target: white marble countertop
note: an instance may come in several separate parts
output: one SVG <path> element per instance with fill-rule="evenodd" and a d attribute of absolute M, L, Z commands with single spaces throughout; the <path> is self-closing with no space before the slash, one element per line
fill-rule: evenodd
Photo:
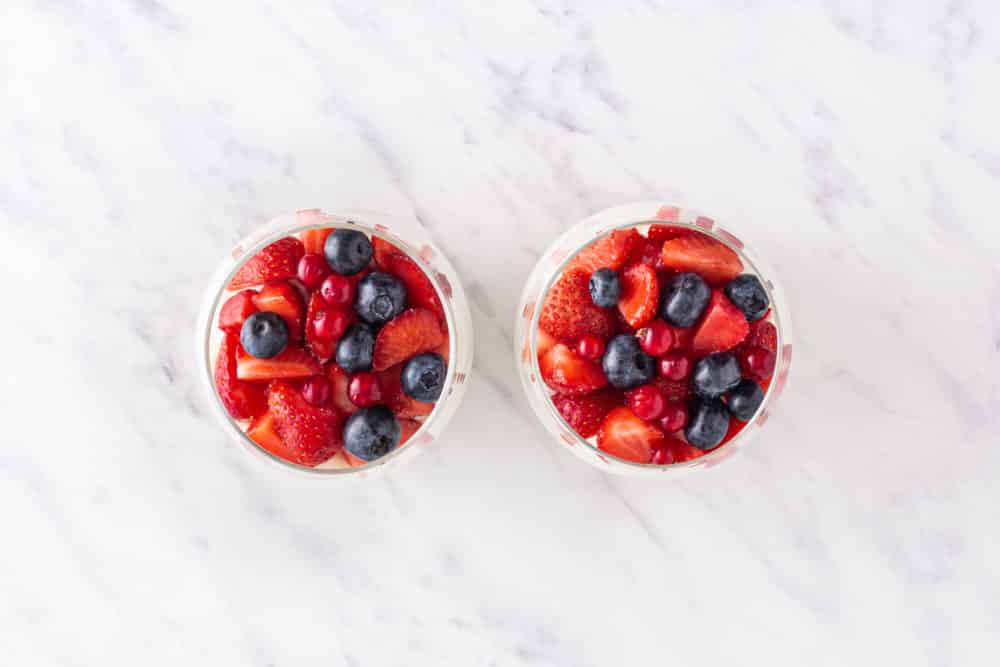
<path fill-rule="evenodd" d="M 401 665 L 514 666 L 900 664 L 908 667 L 995 664 L 1000 630 L 1000 453 L 1000 12 L 996 2 L 912 3 L 823 2 L 791 3 L 581 3 L 534 1 L 362 9 L 354 2 L 11 1 L 0 7 L 0 276 L 3 280 L 0 482 L 0 650 L 9 665 Z M 418 218 L 465 276 L 477 329 L 475 374 L 462 410 L 443 440 L 410 465 L 383 478 L 317 483 L 262 465 L 230 443 L 211 418 L 196 381 L 191 339 L 195 312 L 210 271 L 235 240 L 271 215 L 312 206 L 374 208 Z M 678 480 L 609 477 L 548 444 L 516 381 L 509 341 L 520 284 L 548 241 L 585 214 L 615 204 L 654 197 L 700 208 L 744 233 L 773 264 L 787 290 L 798 337 L 791 384 L 760 440 L 720 468 Z"/>

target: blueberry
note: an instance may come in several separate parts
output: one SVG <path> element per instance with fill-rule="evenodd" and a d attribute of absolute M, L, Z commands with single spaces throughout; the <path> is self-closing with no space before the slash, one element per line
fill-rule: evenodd
<path fill-rule="evenodd" d="M 676 275 L 670 282 L 662 297 L 660 306 L 662 318 L 674 326 L 685 328 L 693 326 L 701 316 L 711 296 L 711 290 L 702 278 L 695 273 L 687 272 Z"/>
<path fill-rule="evenodd" d="M 240 337 L 240 342 L 246 353 L 256 358 L 267 359 L 272 358 L 280 353 L 286 348 L 289 338 L 287 325 L 281 316 L 272 312 L 259 312 L 251 315 L 245 320 L 241 328 Z"/>
<path fill-rule="evenodd" d="M 346 450 L 354 456 L 365 461 L 371 461 L 386 455 L 396 447 L 400 440 L 401 430 L 399 422 L 391 410 L 384 406 L 379 405 L 360 409 L 348 418 L 343 428 L 343 439 Z"/>
<path fill-rule="evenodd" d="M 608 343 L 602 359 L 602 368 L 611 385 L 620 389 L 630 389 L 649 382 L 655 374 L 656 360 L 641 349 L 638 341 L 634 335 L 620 334 L 611 339 Z"/>
<path fill-rule="evenodd" d="M 593 303 L 598 306 L 604 308 L 609 308 L 614 307 L 619 303 L 621 289 L 620 282 L 618 275 L 615 271 L 609 268 L 600 268 L 592 273 L 589 283 L 589 290 Z"/>
<path fill-rule="evenodd" d="M 725 287 L 724 291 L 729 300 L 741 310 L 749 321 L 755 321 L 764 316 L 770 305 L 769 298 L 759 279 L 755 275 L 743 274 L 730 281 Z"/>
<path fill-rule="evenodd" d="M 358 230 L 346 229 L 336 229 L 327 236 L 324 247 L 324 253 L 327 263 L 334 272 L 341 275 L 353 275 L 358 273 L 368 265 L 372 257 L 373 249 L 370 241 L 366 235 Z"/>
<path fill-rule="evenodd" d="M 691 386 L 696 395 L 706 398 L 716 398 L 733 388 L 740 382 L 741 376 L 739 364 L 735 356 L 730 353 L 713 353 L 703 358 L 696 363 L 691 375 Z"/>
<path fill-rule="evenodd" d="M 435 353 L 423 353 L 412 358 L 405 363 L 401 375 L 401 383 L 403 391 L 413 399 L 423 402 L 434 402 L 438 400 L 442 391 L 446 374 L 446 366 L 442 357 Z"/>
<path fill-rule="evenodd" d="M 363 323 L 355 323 L 348 328 L 338 343 L 336 350 L 335 359 L 337 365 L 347 372 L 353 373 L 371 370 L 372 365 L 375 334 L 371 327 Z"/>
<path fill-rule="evenodd" d="M 363 278 L 358 285 L 354 308 L 363 321 L 378 326 L 384 324 L 402 312 L 405 307 L 407 296 L 406 287 L 396 278 L 388 273 L 378 272 L 372 272 Z"/>
<path fill-rule="evenodd" d="M 729 430 L 729 415 L 725 405 L 720 399 L 699 399 L 695 398 L 689 407 L 689 420 L 684 432 L 687 441 L 695 447 L 704 451 L 712 449 L 719 445 Z"/>
<path fill-rule="evenodd" d="M 740 421 L 747 422 L 752 418 L 763 401 L 764 393 L 761 387 L 754 381 L 748 379 L 742 381 L 729 393 L 727 405 L 729 412 Z"/>

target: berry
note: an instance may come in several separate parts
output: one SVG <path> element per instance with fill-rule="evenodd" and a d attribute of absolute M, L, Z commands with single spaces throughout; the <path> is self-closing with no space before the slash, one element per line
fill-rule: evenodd
<path fill-rule="evenodd" d="M 665 406 L 659 423 L 665 432 L 675 432 L 680 430 L 686 425 L 688 418 L 688 413 L 687 409 L 683 404 L 677 403 L 672 403 Z"/>
<path fill-rule="evenodd" d="M 329 306 L 319 294 L 314 292 L 310 298 L 306 321 L 306 341 L 308 349 L 322 362 L 326 362 L 332 357 L 335 351 L 337 342 L 349 324 L 349 317 L 347 313 Z"/>
<path fill-rule="evenodd" d="M 373 258 L 376 265 L 380 268 L 384 270 L 389 266 L 390 258 L 394 255 L 404 255 L 403 251 L 398 248 L 393 244 L 383 238 L 373 235 L 371 239 L 373 250 Z"/>
<path fill-rule="evenodd" d="M 704 398 L 714 398 L 720 396 L 740 383 L 741 378 L 739 365 L 734 355 L 730 353 L 713 353 L 698 361 L 693 370 L 691 380 L 691 386 L 695 394 Z"/>
<path fill-rule="evenodd" d="M 621 389 L 630 389 L 646 383 L 654 376 L 656 368 L 656 360 L 642 350 L 635 336 L 624 334 L 619 334 L 610 340 L 602 360 L 602 368 L 609 382 L 615 387 Z"/>
<path fill-rule="evenodd" d="M 655 319 L 646 326 L 639 330 L 636 334 L 642 349 L 648 354 L 655 357 L 660 357 L 667 353 L 673 345 L 674 339 L 672 330 L 666 323 L 659 319 Z"/>
<path fill-rule="evenodd" d="M 348 393 L 348 389 L 350 381 L 350 375 L 345 371 L 335 364 L 331 364 L 327 369 L 327 373 L 331 388 L 331 399 L 333 405 L 341 415 L 348 416 L 356 411 L 357 407 L 350 399 Z"/>
<path fill-rule="evenodd" d="M 588 283 L 588 288 L 592 302 L 597 306 L 603 308 L 609 308 L 617 306 L 621 293 L 621 284 L 617 273 L 609 268 L 600 268 L 592 273 Z"/>
<path fill-rule="evenodd" d="M 307 253 L 299 261 L 297 267 L 297 276 L 300 282 L 304 284 L 307 288 L 313 289 L 320 285 L 324 278 L 329 272 L 329 268 L 323 256 L 319 254 Z"/>
<path fill-rule="evenodd" d="M 419 308 L 412 308 L 402 313 L 383 327 L 379 332 L 375 342 L 373 367 L 379 372 L 421 353 L 434 351 L 444 342 L 445 336 L 439 320 L 431 311 Z"/>
<path fill-rule="evenodd" d="M 288 327 L 285 322 L 279 315 L 269 312 L 258 312 L 250 316 L 245 320 L 240 332 L 240 342 L 243 348 L 249 355 L 261 359 L 270 359 L 281 353 L 287 346 L 289 339 Z"/>
<path fill-rule="evenodd" d="M 354 373 L 371 370 L 375 340 L 375 336 L 371 327 L 363 323 L 356 323 L 349 326 L 347 330 L 338 343 L 335 354 L 335 363 L 349 373 Z"/>
<path fill-rule="evenodd" d="M 244 290 L 230 297 L 225 301 L 220 310 L 218 327 L 223 331 L 235 333 L 239 333 L 244 321 L 252 314 L 258 310 L 253 301 L 256 293 L 252 290 Z"/>
<path fill-rule="evenodd" d="M 364 233 L 351 229 L 336 229 L 327 236 L 324 245 L 324 254 L 328 265 L 335 272 L 341 275 L 353 275 L 358 273 L 368 266 L 373 254 L 372 244 Z"/>
<path fill-rule="evenodd" d="M 662 245 L 661 260 L 665 266 L 681 271 L 690 271 L 698 274 L 711 284 L 724 284 L 739 275 L 743 267 L 738 255 L 730 248 L 719 241 L 699 233 L 692 233 L 666 240 Z"/>
<path fill-rule="evenodd" d="M 363 461 L 372 461 L 389 453 L 398 445 L 401 435 L 401 429 L 399 421 L 387 407 L 380 405 L 360 409 L 348 418 L 343 430 L 344 445 L 348 453 Z"/>
<path fill-rule="evenodd" d="M 400 418 L 417 417 L 429 414 L 434 410 L 435 403 L 417 401 L 406 394 L 403 390 L 401 377 L 403 365 L 401 364 L 378 373 L 379 382 L 382 390 L 383 402 L 389 408 Z"/>
<path fill-rule="evenodd" d="M 341 419 L 337 411 L 329 407 L 315 406 L 309 403 L 298 389 L 288 382 L 276 381 L 271 383 L 268 390 L 268 400 L 269 410 L 274 418 L 275 429 L 285 445 L 289 460 L 304 466 L 315 466 L 325 461 L 334 455 L 342 445 L 341 426 Z"/>
<path fill-rule="evenodd" d="M 683 236 L 699 234 L 683 226 L 652 224 L 647 231 L 647 238 L 657 243 L 662 249 L 662 244 L 667 240 Z"/>
<path fill-rule="evenodd" d="M 582 337 L 578 342 L 577 347 L 577 353 L 581 356 L 594 361 L 600 360 L 604 354 L 605 348 L 605 343 L 601 338 L 591 335 Z"/>
<path fill-rule="evenodd" d="M 557 395 L 553 397 L 553 403 L 560 414 L 579 436 L 583 438 L 589 438 L 596 435 L 607 413 L 613 409 L 622 405 L 622 397 L 620 393 L 609 391 L 603 391 L 596 394 L 580 397 Z"/>
<path fill-rule="evenodd" d="M 685 328 L 693 326 L 701 316 L 711 297 L 711 291 L 703 279 L 695 273 L 686 272 L 675 275 L 671 280 L 663 294 L 660 306 L 661 317 L 669 323 L 677 327 Z"/>
<path fill-rule="evenodd" d="M 580 395 L 590 393 L 606 385 L 608 381 L 600 366 L 595 362 L 580 356 L 574 350 L 563 344 L 556 344 L 539 359 L 539 366 L 542 377 L 548 386 L 558 393 L 570 395 Z"/>
<path fill-rule="evenodd" d="M 750 324 L 750 331 L 745 342 L 746 346 L 757 346 L 773 352 L 777 352 L 777 331 L 773 323 L 765 320 L 759 320 Z"/>
<path fill-rule="evenodd" d="M 626 265 L 642 264 L 646 265 L 655 270 L 659 270 L 663 268 L 661 257 L 661 248 L 662 244 L 645 239 L 636 244 L 628 258 Z"/>
<path fill-rule="evenodd" d="M 263 380 L 305 378 L 321 372 L 320 365 L 314 357 L 300 347 L 289 347 L 280 354 L 270 359 L 258 359 L 247 354 L 242 348 L 237 350 L 237 377 L 242 380 Z"/>
<path fill-rule="evenodd" d="M 764 399 L 764 393 L 760 386 L 752 380 L 744 380 L 729 392 L 726 405 L 731 415 L 742 422 L 748 422 L 757 411 Z"/>
<path fill-rule="evenodd" d="M 282 316 L 288 328 L 290 340 L 296 342 L 301 341 L 303 321 L 306 311 L 299 290 L 287 281 L 278 281 L 267 284 L 254 297 L 254 304 L 259 311 L 272 312 Z"/>
<path fill-rule="evenodd" d="M 536 350 L 538 358 L 542 356 L 555 345 L 558 341 L 544 330 L 538 327 L 536 334 Z"/>
<path fill-rule="evenodd" d="M 357 294 L 354 306 L 357 313 L 365 322 L 378 326 L 387 322 L 401 313 L 405 307 L 407 298 L 407 289 L 397 278 L 389 274 L 381 272 L 373 272 L 364 277 L 357 286 Z"/>
<path fill-rule="evenodd" d="M 401 384 L 404 392 L 413 399 L 423 402 L 436 402 L 441 395 L 447 371 L 445 363 L 441 356 L 432 352 L 427 352 L 413 357 L 404 364 L 401 374 Z"/>
<path fill-rule="evenodd" d="M 776 356 L 774 352 L 760 347 L 752 347 L 741 347 L 738 353 L 739 362 L 744 374 L 758 378 L 763 380 L 772 377 L 776 362 Z"/>
<path fill-rule="evenodd" d="M 609 268 L 616 271 L 622 268 L 635 245 L 641 241 L 643 237 L 633 228 L 625 230 L 617 230 L 604 237 L 597 240 L 579 252 L 569 265 L 567 269 L 580 269 L 589 275 L 601 268 Z"/>
<path fill-rule="evenodd" d="M 245 419 L 259 415 L 266 411 L 267 407 L 266 391 L 263 385 L 242 381 L 238 376 L 237 356 L 239 345 L 238 336 L 234 333 L 227 333 L 223 338 L 216 359 L 214 376 L 216 389 L 220 399 L 228 412 L 236 419 Z"/>
<path fill-rule="evenodd" d="M 689 421 L 684 431 L 685 437 L 690 444 L 699 449 L 705 451 L 710 450 L 719 445 L 728 432 L 729 426 L 729 416 L 726 406 L 720 399 L 696 399 L 691 403 Z"/>
<path fill-rule="evenodd" d="M 286 447 L 284 442 L 276 430 L 274 416 L 268 411 L 252 420 L 247 430 L 247 436 L 261 447 L 275 456 L 285 460 L 293 460 L 294 453 Z M 266 407 L 266 393 L 265 395 L 265 409 Z"/>
<path fill-rule="evenodd" d="M 322 283 L 319 291 L 324 300 L 331 305 L 345 307 L 347 307 L 353 304 L 355 292 L 355 285 L 353 281 L 347 277 L 332 273 L 325 278 Z"/>
<path fill-rule="evenodd" d="M 661 377 L 657 377 L 650 383 L 655 385 L 668 403 L 685 401 L 691 394 L 690 384 L 685 381 L 676 381 Z"/>
<path fill-rule="evenodd" d="M 231 280 L 228 286 L 229 290 L 234 291 L 253 286 L 259 285 L 269 281 L 295 278 L 298 263 L 304 252 L 303 244 L 295 237 L 286 237 L 275 242 L 264 248 L 242 266 Z"/>
<path fill-rule="evenodd" d="M 571 270 L 563 273 L 559 280 L 551 287 L 546 296 L 539 317 L 539 326 L 557 339 L 564 341 L 575 341 L 587 335 L 594 335 L 604 339 L 610 337 L 614 331 L 614 320 L 609 312 L 595 305 L 590 296 L 588 274 L 581 270 Z"/>
<path fill-rule="evenodd" d="M 369 407 L 381 402 L 382 398 L 381 389 L 378 378 L 374 373 L 368 372 L 363 372 L 355 375 L 351 378 L 348 387 L 348 396 L 352 403 L 359 407 Z"/>
<path fill-rule="evenodd" d="M 305 253 L 323 254 L 326 239 L 333 230 L 329 228 L 323 228 L 319 229 L 309 229 L 301 232 L 300 237 L 303 244 Z"/>
<path fill-rule="evenodd" d="M 661 417 L 666 406 L 663 395 L 654 384 L 647 384 L 626 392 L 626 404 L 637 416 L 646 421 L 653 421 Z"/>
<path fill-rule="evenodd" d="M 660 375 L 667 379 L 679 381 L 685 379 L 688 375 L 690 371 L 691 362 L 688 356 L 681 352 L 674 351 L 659 360 L 659 367 Z"/>
<path fill-rule="evenodd" d="M 691 346 L 692 351 L 696 354 L 725 351 L 734 348 L 746 338 L 749 332 L 749 326 L 742 312 L 728 300 L 720 290 L 714 290 L 702 321 L 696 330 Z"/>
<path fill-rule="evenodd" d="M 763 317 L 767 312 L 770 305 L 769 298 L 762 284 L 756 276 L 748 274 L 743 274 L 735 278 L 726 285 L 724 289 L 725 294 L 734 305 L 742 311 L 748 321 L 754 321 Z"/>
<path fill-rule="evenodd" d="M 597 444 L 600 449 L 622 459 L 645 464 L 650 462 L 654 451 L 664 441 L 665 436 L 659 428 L 641 419 L 629 407 L 617 407 L 606 416 L 597 435 Z"/>
<path fill-rule="evenodd" d="M 658 465 L 667 465 L 689 461 L 700 457 L 704 452 L 679 439 L 675 438 L 666 438 L 662 444 L 653 451 L 652 463 Z"/>
<path fill-rule="evenodd" d="M 396 252 L 387 256 L 381 265 L 384 271 L 398 278 L 405 287 L 408 300 L 410 306 L 424 308 L 435 314 L 443 322 L 445 318 L 444 310 L 439 297 L 428 276 L 416 263 L 411 257 Z"/>
<path fill-rule="evenodd" d="M 621 297 L 618 303 L 618 308 L 626 321 L 634 330 L 648 323 L 656 315 L 659 299 L 659 287 L 657 275 L 655 270 L 643 264 L 638 264 L 630 267 L 624 271 L 622 278 L 622 288 Z"/>
<path fill-rule="evenodd" d="M 329 399 L 331 391 L 330 381 L 322 375 L 316 375 L 304 381 L 301 388 L 302 394 L 306 401 L 313 405 L 318 406 L 326 404 Z"/>

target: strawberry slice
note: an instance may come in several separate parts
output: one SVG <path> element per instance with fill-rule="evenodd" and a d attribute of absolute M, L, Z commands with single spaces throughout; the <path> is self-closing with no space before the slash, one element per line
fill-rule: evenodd
<path fill-rule="evenodd" d="M 538 360 L 542 377 L 548 386 L 558 393 L 569 395 L 581 395 L 588 394 L 607 385 L 608 381 L 600 365 L 595 362 L 580 356 L 572 348 L 560 343 L 554 346 Z"/>
<path fill-rule="evenodd" d="M 286 453 L 283 457 L 298 464 L 312 467 L 324 462 L 335 454 L 342 447 L 341 418 L 334 408 L 312 405 L 305 400 L 297 387 L 285 381 L 275 381 L 270 384 L 268 391 L 268 404 L 270 412 L 273 416 L 275 429 L 285 445 Z"/>
<path fill-rule="evenodd" d="M 228 412 L 236 419 L 245 419 L 262 414 L 267 408 L 266 392 L 264 386 L 242 381 L 238 376 L 237 354 L 240 349 L 238 333 L 227 333 L 222 340 L 216 360 L 214 377 L 217 392 Z"/>
<path fill-rule="evenodd" d="M 259 311 L 273 312 L 281 316 L 287 324 L 289 332 L 289 340 L 293 342 L 300 342 L 302 335 L 302 330 L 305 311 L 300 293 L 292 284 L 286 281 L 276 281 L 268 284 L 255 295 L 253 299 L 254 304 Z"/>
<path fill-rule="evenodd" d="M 690 234 L 670 239 L 664 242 L 661 253 L 661 258 L 664 265 L 677 270 L 696 272 L 709 283 L 719 285 L 726 283 L 741 273 L 743 266 L 737 254 L 731 249 L 719 241 L 699 233 Z"/>
<path fill-rule="evenodd" d="M 409 396 L 402 390 L 401 379 L 402 363 L 377 373 L 382 393 L 383 401 L 398 418 L 411 418 L 430 414 L 435 407 L 435 403 L 417 401 Z"/>
<path fill-rule="evenodd" d="M 696 354 L 705 354 L 730 350 L 735 347 L 745 339 L 749 332 L 749 326 L 743 313 L 719 290 L 714 289 L 703 318 L 696 330 L 691 345 L 691 350 Z"/>
<path fill-rule="evenodd" d="M 647 231 L 647 238 L 651 241 L 655 242 L 658 246 L 662 247 L 663 242 L 671 239 L 689 235 L 698 234 L 688 228 L 674 225 L 652 224 Z"/>
<path fill-rule="evenodd" d="M 664 465 L 683 462 L 692 460 L 702 456 L 704 452 L 692 446 L 688 443 L 680 439 L 668 437 L 655 449 L 653 456 L 653 463 L 660 465 Z"/>
<path fill-rule="evenodd" d="M 324 339 L 317 335 L 317 321 L 332 316 L 334 310 L 317 291 L 312 293 L 309 302 L 306 318 L 305 334 L 307 349 L 322 363 L 326 362 L 333 356 L 340 337 Z"/>
<path fill-rule="evenodd" d="M 618 308 L 626 322 L 635 330 L 650 322 L 656 314 L 659 304 L 659 288 L 657 275 L 654 269 L 644 264 L 637 264 L 630 267 L 623 272 L 621 280 L 622 289 Z"/>
<path fill-rule="evenodd" d="M 373 356 L 373 368 L 377 371 L 383 370 L 409 359 L 418 354 L 435 350 L 444 342 L 445 336 L 438 318 L 430 310 L 419 308 L 412 308 L 403 312 L 384 326 L 379 332 L 376 338 Z"/>
<path fill-rule="evenodd" d="M 636 243 L 626 262 L 626 266 L 630 266 L 636 264 L 644 264 L 656 270 L 661 270 L 664 268 L 661 257 L 662 244 L 648 239 L 642 239 Z"/>
<path fill-rule="evenodd" d="M 606 416 L 597 435 L 597 444 L 600 449 L 622 459 L 639 463 L 650 463 L 655 448 L 661 446 L 666 437 L 662 431 L 652 424 L 641 420 L 630 408 L 622 406 L 614 409 Z"/>
<path fill-rule="evenodd" d="M 294 452 L 288 448 L 276 430 L 274 416 L 270 412 L 266 412 L 252 421 L 247 431 L 247 436 L 264 449 L 274 455 L 285 460 L 294 460 Z"/>
<path fill-rule="evenodd" d="M 583 270 L 587 275 L 600 268 L 610 268 L 617 271 L 624 265 L 633 248 L 642 238 L 636 229 L 631 228 L 624 230 L 617 230 L 606 236 L 599 239 L 580 251 L 567 268 Z"/>
<path fill-rule="evenodd" d="M 239 333 L 245 320 L 252 314 L 257 311 L 254 301 L 255 292 L 251 290 L 244 290 L 230 297 L 225 301 L 220 310 L 218 326 L 221 330 L 234 333 Z"/>
<path fill-rule="evenodd" d="M 620 392 L 605 390 L 593 395 L 579 397 L 558 395 L 552 398 L 556 408 L 569 425 L 583 438 L 589 438 L 596 435 L 606 415 L 613 409 L 623 404 L 623 397 Z"/>
<path fill-rule="evenodd" d="M 428 277 L 411 258 L 405 255 L 393 253 L 385 256 L 380 264 L 384 271 L 395 276 L 406 286 L 408 303 L 412 307 L 424 308 L 434 313 L 442 323 L 445 319 L 443 307 L 440 300 Z"/>
<path fill-rule="evenodd" d="M 248 287 L 259 285 L 272 280 L 281 280 L 295 277 L 298 263 L 305 251 L 302 242 L 294 237 L 286 237 L 275 242 L 263 249 L 243 265 L 229 283 L 228 289 L 233 291 Z"/>
<path fill-rule="evenodd" d="M 536 341 L 537 355 L 540 357 L 549 351 L 558 341 L 544 330 L 539 328 L 536 335 Z"/>
<path fill-rule="evenodd" d="M 331 401 L 334 406 L 342 416 L 346 417 L 356 412 L 359 408 L 350 400 L 348 390 L 351 377 L 347 372 L 335 364 L 331 364 L 327 369 L 328 375 L 331 385 Z"/>
<path fill-rule="evenodd" d="M 320 365 L 312 355 L 302 348 L 290 346 L 273 358 L 267 359 L 261 359 L 248 355 L 241 346 L 237 349 L 236 358 L 236 375 L 240 380 L 259 381 L 278 379 L 304 378 L 320 373 L 321 369 Z"/>
<path fill-rule="evenodd" d="M 404 252 L 388 241 L 377 236 L 372 235 L 371 240 L 373 248 L 373 260 L 376 265 L 384 270 L 388 269 L 389 263 L 389 257 L 396 255 L 406 256 Z"/>
<path fill-rule="evenodd" d="M 746 340 L 746 345 L 751 346 L 760 347 L 773 352 L 777 352 L 777 333 L 776 328 L 772 322 L 761 319 L 749 324 L 750 330 Z"/>
<path fill-rule="evenodd" d="M 540 327 L 556 338 L 565 342 L 574 342 L 586 335 L 592 335 L 605 339 L 610 337 L 614 332 L 615 327 L 611 311 L 600 308 L 593 303 L 589 290 L 589 274 L 581 270 L 570 270 L 565 272 L 547 294 L 541 310 L 539 322 Z"/>
<path fill-rule="evenodd" d="M 323 255 L 324 251 L 326 238 L 333 230 L 329 228 L 321 228 L 317 229 L 309 229 L 301 232 L 300 236 L 304 249 L 305 254 L 313 253 Z"/>

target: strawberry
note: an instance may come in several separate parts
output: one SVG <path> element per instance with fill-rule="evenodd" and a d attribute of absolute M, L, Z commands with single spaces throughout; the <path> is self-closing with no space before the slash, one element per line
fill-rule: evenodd
<path fill-rule="evenodd" d="M 599 363 L 581 357 L 571 348 L 561 343 L 555 345 L 544 355 L 539 360 L 539 366 L 543 380 L 557 393 L 571 395 L 581 395 L 590 393 L 607 385 L 608 381 Z"/>
<path fill-rule="evenodd" d="M 261 385 L 245 382 L 238 378 L 237 353 L 239 349 L 239 335 L 235 333 L 227 333 L 222 340 L 216 360 L 214 377 L 217 392 L 228 412 L 236 419 L 243 419 L 258 416 L 266 410 L 267 405 L 265 388 Z"/>
<path fill-rule="evenodd" d="M 334 408 L 314 406 L 306 401 L 297 387 L 285 381 L 273 381 L 268 388 L 268 407 L 274 419 L 275 430 L 281 437 L 288 454 L 288 460 L 306 466 L 316 466 L 333 456 L 342 447 L 341 418 Z"/>
<path fill-rule="evenodd" d="M 246 318 L 258 310 L 253 301 L 256 292 L 252 290 L 244 290 L 230 297 L 225 301 L 220 310 L 218 327 L 224 331 L 235 333 L 239 333 Z"/>
<path fill-rule="evenodd" d="M 305 378 L 321 372 L 321 367 L 314 357 L 302 348 L 289 346 L 275 357 L 268 359 L 261 359 L 250 356 L 240 346 L 237 350 L 236 359 L 236 374 L 239 379 L 244 380 L 259 381 L 277 379 Z"/>
<path fill-rule="evenodd" d="M 745 345 L 750 346 L 760 347 L 773 352 L 777 352 L 777 332 L 774 324 L 766 320 L 762 319 L 754 322 L 749 325 L 749 333 L 746 340 Z"/>
<path fill-rule="evenodd" d="M 537 355 L 540 357 L 550 350 L 558 341 L 544 330 L 539 328 L 536 335 L 536 347 Z"/>
<path fill-rule="evenodd" d="M 450 363 L 450 337 L 448 331 L 444 327 L 442 331 L 443 337 L 443 341 L 435 351 L 437 354 L 441 356 L 444 361 L 446 366 Z"/>
<path fill-rule="evenodd" d="M 281 316 L 287 324 L 289 332 L 289 341 L 298 342 L 302 339 L 302 330 L 305 311 L 300 293 L 292 284 L 286 281 L 277 281 L 268 284 L 255 295 L 253 299 L 254 304 L 259 311 L 273 312 Z"/>
<path fill-rule="evenodd" d="M 654 224 L 649 227 L 647 234 L 647 238 L 661 247 L 665 241 L 683 236 L 698 234 L 686 227 L 670 225 Z"/>
<path fill-rule="evenodd" d="M 285 460 L 294 460 L 294 452 L 287 448 L 284 442 L 275 429 L 274 415 L 269 412 L 257 417 L 252 421 L 247 431 L 247 436 L 264 449 L 274 455 Z"/>
<path fill-rule="evenodd" d="M 691 350 L 696 354 L 705 354 L 730 350 L 735 347 L 745 339 L 749 332 L 749 326 L 743 313 L 719 290 L 714 290 L 702 320 L 698 326 L 691 344 Z"/>
<path fill-rule="evenodd" d="M 664 433 L 657 427 L 641 419 L 627 407 L 622 406 L 614 409 L 606 416 L 597 435 L 597 444 L 600 449 L 622 459 L 645 464 L 650 462 L 655 449 L 661 445 L 665 439 Z"/>
<path fill-rule="evenodd" d="M 415 400 L 403 392 L 401 382 L 402 363 L 377 373 L 384 403 L 399 418 L 407 418 L 428 415 L 435 407 L 435 403 L 422 402 Z"/>
<path fill-rule="evenodd" d="M 694 271 L 709 283 L 719 285 L 726 283 L 739 275 L 743 268 L 742 263 L 736 253 L 723 243 L 702 234 L 693 233 L 664 241 L 660 258 L 665 266 L 682 271 Z"/>
<path fill-rule="evenodd" d="M 660 270 L 664 268 L 662 262 L 661 256 L 662 244 L 648 239 L 641 239 L 634 247 L 627 260 L 626 265 L 629 266 L 636 264 L 644 264 L 655 270 Z"/>
<path fill-rule="evenodd" d="M 331 364 L 327 370 L 331 386 L 331 402 L 341 415 L 345 417 L 354 413 L 359 408 L 349 399 L 348 389 L 350 381 L 350 375 L 336 364 Z"/>
<path fill-rule="evenodd" d="M 636 229 L 632 228 L 624 230 L 617 230 L 606 236 L 597 240 L 579 252 L 567 268 L 583 270 L 587 275 L 600 268 L 610 268 L 617 271 L 623 266 L 636 244 L 640 242 L 642 238 Z"/>
<path fill-rule="evenodd" d="M 440 300 L 428 277 L 410 257 L 402 254 L 388 254 L 380 264 L 384 271 L 395 276 L 406 286 L 408 303 L 412 307 L 425 308 L 435 314 L 440 321 L 444 321 L 444 311 Z"/>
<path fill-rule="evenodd" d="M 322 297 L 319 292 L 313 292 L 310 298 L 306 318 L 305 336 L 307 349 L 322 363 L 326 362 L 334 355 L 339 339 L 347 325 L 347 318 L 341 318 L 343 323 L 338 323 L 334 329 L 340 329 L 338 334 L 336 330 L 329 332 L 334 335 L 326 335 L 330 327 L 326 324 L 334 320 L 337 309 L 329 305 Z"/>
<path fill-rule="evenodd" d="M 294 237 L 286 237 L 275 242 L 264 248 L 242 266 L 229 283 L 228 289 L 233 291 L 248 287 L 262 284 L 269 281 L 292 278 L 296 276 L 298 263 L 305 251 L 302 242 Z"/>
<path fill-rule="evenodd" d="M 446 339 L 439 320 L 429 309 L 412 308 L 403 312 L 384 326 L 379 332 L 376 338 L 373 356 L 373 368 L 377 371 L 385 370 L 418 354 L 435 350 Z"/>
<path fill-rule="evenodd" d="M 305 254 L 313 253 L 323 255 L 324 253 L 325 242 L 327 237 L 333 230 L 329 228 L 320 228 L 318 229 L 309 229 L 301 232 L 300 236 L 304 249 Z"/>
<path fill-rule="evenodd" d="M 664 465 L 689 461 L 700 457 L 704 452 L 694 447 L 685 441 L 675 438 L 668 437 L 654 450 L 652 462 L 658 465 Z"/>
<path fill-rule="evenodd" d="M 404 252 L 388 241 L 377 236 L 372 235 L 371 240 L 373 248 L 373 259 L 375 264 L 384 270 L 387 270 L 389 263 L 389 257 L 396 255 L 406 256 Z"/>
<path fill-rule="evenodd" d="M 581 270 L 571 270 L 565 272 L 547 294 L 540 315 L 539 324 L 541 328 L 559 340 L 575 343 L 581 336 L 592 335 L 606 339 L 614 333 L 614 321 L 610 311 L 599 308 L 592 301 L 589 290 L 589 274 Z"/>
<path fill-rule="evenodd" d="M 622 290 L 618 308 L 626 322 L 634 329 L 638 329 L 650 321 L 656 314 L 659 304 L 659 289 L 657 275 L 654 269 L 644 264 L 637 264 L 630 267 L 623 272 L 621 279 Z"/>
<path fill-rule="evenodd" d="M 583 438 L 589 438 L 596 435 L 607 413 L 616 407 L 622 405 L 623 399 L 621 393 L 609 390 L 588 396 L 579 397 L 558 395 L 553 397 L 553 402 L 556 408 L 569 425 Z"/>

